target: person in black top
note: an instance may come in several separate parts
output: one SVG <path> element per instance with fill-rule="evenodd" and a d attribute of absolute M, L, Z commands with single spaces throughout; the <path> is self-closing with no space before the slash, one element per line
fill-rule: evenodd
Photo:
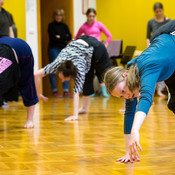
<path fill-rule="evenodd" d="M 48 54 L 50 63 L 54 61 L 62 49 L 67 45 L 68 41 L 70 41 L 72 37 L 68 27 L 64 22 L 63 24 L 64 18 L 64 10 L 60 8 L 58 9 L 56 9 L 53 14 L 54 21 L 50 23 L 49 23 L 48 27 L 49 41 Z M 55 97 L 61 97 L 63 96 L 59 94 L 57 88 L 56 89 L 55 75 L 51 73 L 50 78 L 51 87 Z M 72 96 L 69 92 L 69 81 L 64 81 L 63 84 L 64 96 L 72 97 L 70 96 Z"/>
<path fill-rule="evenodd" d="M 4 3 L 4 0 L 1 0 L 0 3 L 0 37 L 5 36 L 9 36 L 14 38 L 14 35 L 12 27 L 12 21 L 10 20 L 10 16 L 8 12 L 3 8 L 2 7 Z"/>

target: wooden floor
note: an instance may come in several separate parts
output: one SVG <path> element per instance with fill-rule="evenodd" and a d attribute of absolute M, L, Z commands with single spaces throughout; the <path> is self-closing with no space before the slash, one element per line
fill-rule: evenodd
<path fill-rule="evenodd" d="M 50 98 L 47 103 L 40 102 L 36 107 L 35 116 L 35 129 L 23 129 L 26 119 L 26 112 L 21 102 L 17 103 L 10 103 L 9 108 L 4 109 L 0 109 L 0 175 L 166 175 L 175 174 L 175 117 L 172 112 L 168 111 L 165 99 L 155 97 L 155 105 L 152 106 L 148 116 L 141 129 L 141 145 L 143 149 L 143 153 L 141 153 L 141 162 L 137 162 L 133 164 L 121 164 L 114 161 L 124 155 L 123 122 L 123 115 L 118 112 L 122 104 L 122 100 L 115 98 L 108 98 L 96 97 L 91 99 L 91 103 L 89 107 L 89 114 L 81 115 L 79 121 L 69 122 L 65 122 L 64 118 L 68 117 L 72 112 L 72 99 L 58 99 Z"/>

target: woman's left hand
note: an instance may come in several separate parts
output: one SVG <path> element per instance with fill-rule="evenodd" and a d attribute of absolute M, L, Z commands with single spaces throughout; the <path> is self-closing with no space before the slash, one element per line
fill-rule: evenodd
<path fill-rule="evenodd" d="M 131 136 L 129 144 L 129 149 L 130 161 L 133 162 L 133 156 L 135 160 L 135 161 L 139 161 L 140 159 L 139 153 L 138 152 L 138 148 L 142 153 L 142 149 L 139 142 L 140 138 L 139 132 L 137 131 L 132 131 L 131 134 Z"/>

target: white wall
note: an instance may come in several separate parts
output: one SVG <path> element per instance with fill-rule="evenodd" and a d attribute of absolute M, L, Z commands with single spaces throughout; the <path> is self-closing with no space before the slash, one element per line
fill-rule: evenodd
<path fill-rule="evenodd" d="M 25 0 L 26 12 L 26 41 L 30 46 L 32 50 L 34 57 L 34 71 L 37 71 L 39 67 L 38 49 L 38 35 L 37 18 L 37 0 Z"/>
<path fill-rule="evenodd" d="M 74 0 L 74 36 L 76 35 L 81 25 L 86 22 L 86 16 L 87 15 L 83 14 L 83 9 L 82 11 L 83 6 L 83 1 L 84 1 L 84 2 L 86 5 L 87 3 L 86 8 L 90 7 L 88 8 L 95 8 L 96 10 L 96 0 L 80 0 Z M 86 12 L 86 9 L 85 10 Z"/>

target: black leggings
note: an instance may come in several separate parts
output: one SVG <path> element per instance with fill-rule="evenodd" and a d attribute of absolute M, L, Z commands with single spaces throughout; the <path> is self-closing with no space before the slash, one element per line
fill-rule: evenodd
<path fill-rule="evenodd" d="M 104 45 L 95 38 L 94 37 L 86 36 L 79 37 L 90 45 L 88 46 L 93 46 L 94 48 L 92 60 L 91 65 L 91 67 L 89 71 L 86 75 L 85 82 L 83 88 L 83 95 L 88 96 L 94 93 L 93 83 L 94 75 L 94 71 L 96 71 L 96 73 L 99 77 L 99 80 L 101 84 L 103 81 L 103 76 L 106 70 L 112 66 L 112 64 L 110 60 L 106 49 Z"/>
<path fill-rule="evenodd" d="M 172 111 L 173 111 L 175 115 L 175 71 L 170 77 L 170 79 L 169 77 L 166 81 L 165 79 L 165 84 L 167 85 L 169 93 L 168 91 L 169 94 L 168 95 L 168 108 Z"/>

